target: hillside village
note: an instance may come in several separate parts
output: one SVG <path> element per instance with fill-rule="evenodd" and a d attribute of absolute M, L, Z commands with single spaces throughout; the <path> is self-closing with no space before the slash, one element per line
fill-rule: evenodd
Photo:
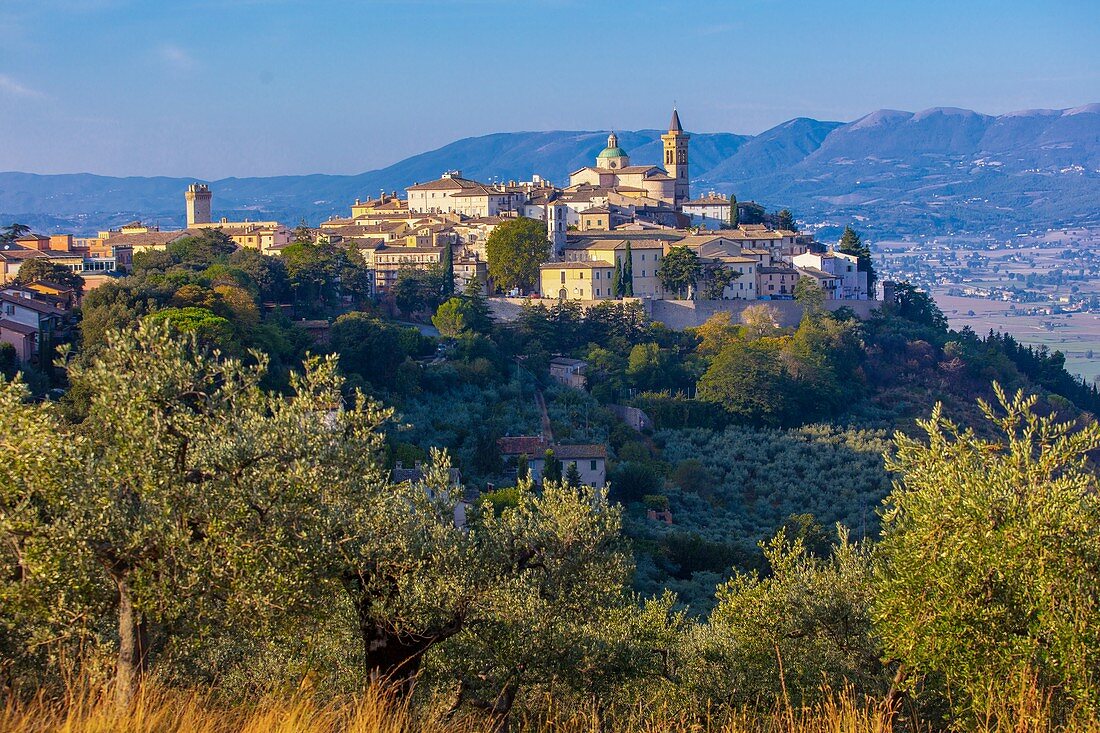
<path fill-rule="evenodd" d="M 792 300 L 797 281 L 805 277 L 819 286 L 829 301 L 861 301 L 873 296 L 855 255 L 835 251 L 794 230 L 789 212 L 769 216 L 760 205 L 710 193 L 692 198 L 690 180 L 690 139 L 675 110 L 663 140 L 664 158 L 660 165 L 632 161 L 613 133 L 593 164 L 572 172 L 567 185 L 558 187 L 536 175 L 529 181 L 488 184 L 464 178 L 459 170 L 446 172 L 437 180 L 409 185 L 403 199 L 395 192 L 353 202 L 349 216 L 294 229 L 278 221 L 232 221 L 214 218 L 214 192 L 206 184 L 194 183 L 185 191 L 186 228 L 168 231 L 136 222 L 89 237 L 19 231 L 0 247 L 0 285 L 9 286 L 26 260 L 44 259 L 83 277 L 85 292 L 131 271 L 135 254 L 165 250 L 171 243 L 210 230 L 220 231 L 239 247 L 275 256 L 301 240 L 341 247 L 368 270 L 369 297 L 388 298 L 402 273 L 444 268 L 453 275 L 455 292 L 465 292 L 473 282 L 486 295 L 497 296 L 499 289 L 490 279 L 487 243 L 495 228 L 522 217 L 543 223 L 550 254 L 540 265 L 537 281 L 501 294 L 588 303 L 630 297 L 647 301 L 676 299 L 737 301 Z M 0 338 L 17 346 L 23 359 L 33 351 L 26 328 L 52 328 L 47 317 L 39 324 L 25 311 L 39 306 L 15 301 L 0 322 Z M 676 248 L 685 248 L 697 257 L 699 273 L 684 291 L 670 292 L 657 274 L 663 259 Z M 6 289 L 3 297 L 54 304 L 49 298 L 73 296 L 46 283 Z"/>
<path fill-rule="evenodd" d="M 92 237 L 37 233 L 15 223 L 0 230 L 0 380 L 8 477 L 17 513 L 41 500 L 88 529 L 54 542 L 53 524 L 28 517 L 32 537 L 42 558 L 76 553 L 89 568 L 59 582 L 58 591 L 109 575 L 104 597 L 123 599 L 133 575 L 99 548 L 123 552 L 143 572 L 151 557 L 130 544 L 133 528 L 149 529 L 117 482 L 135 482 L 170 511 L 154 554 L 207 546 L 204 537 L 254 537 L 255 561 L 232 556 L 244 578 L 256 568 L 276 568 L 257 587 L 292 578 L 330 614 L 335 590 L 360 639 L 367 679 L 404 679 L 447 696 L 458 678 L 457 708 L 480 709 L 507 693 L 502 710 L 538 708 L 518 690 L 555 689 L 563 674 L 587 679 L 589 662 L 569 660 L 575 647 L 602 663 L 610 647 L 632 656 L 624 679 L 668 679 L 652 660 L 671 659 L 684 668 L 712 658 L 723 671 L 755 658 L 743 679 L 703 672 L 669 684 L 694 699 L 746 706 L 790 693 L 816 700 L 823 659 L 838 659 L 836 680 L 866 679 L 863 689 L 877 694 L 896 676 L 867 620 L 855 631 L 817 630 L 803 643 L 796 628 L 747 653 L 726 647 L 745 628 L 750 648 L 778 617 L 811 601 L 838 609 L 837 629 L 869 616 L 872 539 L 891 529 L 882 502 L 897 500 L 894 457 L 920 443 L 918 428 L 933 424 L 990 455 L 988 403 L 1038 423 L 1048 444 L 1070 428 L 1046 421 L 1055 413 L 1095 431 L 1100 389 L 1067 372 L 1063 351 L 1026 347 L 1007 334 L 954 330 L 929 293 L 898 275 L 926 284 L 924 262 L 900 260 L 880 284 L 867 247 L 850 226 L 832 247 L 797 229 L 792 213 L 710 193 L 692 196 L 689 139 L 674 111 L 659 166 L 635 162 L 611 132 L 603 150 L 559 187 L 543 179 L 484 184 L 455 172 L 350 204 L 350 215 L 309 225 L 215 217 L 215 190 L 196 181 L 183 190 L 186 227 L 169 231 L 137 221 Z M 259 636 L 217 632 L 196 645 L 210 660 L 158 639 L 157 668 L 250 686 Z M 92 633 L 19 604 L 0 630 L 2 685 L 28 670 L 52 670 L 37 650 L 40 636 L 57 628 L 70 646 Z M 120 660 L 142 637 L 117 599 L 118 645 Z M 792 581 L 800 590 L 761 607 L 760 589 Z M 983 269 L 993 257 L 951 255 L 938 265 Z M 48 597 L 14 574 L 0 592 Z M 355 556 L 309 543 L 335 536 L 356 544 Z M 511 629 L 519 643 L 480 638 L 480 629 Z M 428 604 L 395 621 L 391 608 L 410 599 Z M 417 671 L 422 659 L 445 670 L 438 684 Z M 270 678 L 299 681 L 281 660 Z M 652 652 L 651 629 L 670 639 Z M 332 649 L 329 669 L 349 669 Z M 343 671 L 324 684 L 348 685 Z M 63 483 L 56 497 L 38 487 Z"/>

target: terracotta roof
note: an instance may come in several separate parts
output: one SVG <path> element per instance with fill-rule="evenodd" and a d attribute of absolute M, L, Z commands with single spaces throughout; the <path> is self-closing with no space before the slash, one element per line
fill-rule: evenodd
<path fill-rule="evenodd" d="M 29 259 L 48 256 L 45 252 L 16 245 L 6 245 L 0 248 L 0 259 L 14 261 Z"/>
<path fill-rule="evenodd" d="M 166 245 L 184 237 L 202 234 L 200 230 L 185 229 L 176 231 L 153 231 L 142 233 L 124 234 L 118 233 L 112 234 L 105 242 L 112 246 L 149 246 Z"/>
<path fill-rule="evenodd" d="M 565 357 L 554 357 L 548 362 L 552 365 L 567 366 L 573 367 L 580 366 L 586 366 L 586 362 L 583 360 Z"/>
<path fill-rule="evenodd" d="M 840 276 L 831 274 L 814 267 L 796 267 L 797 271 L 813 277 L 816 279 L 840 279 Z"/>
<path fill-rule="evenodd" d="M 544 437 L 540 436 L 515 436 L 498 438 L 497 444 L 502 454 L 511 456 L 516 455 L 541 456 L 549 446 Z"/>
<path fill-rule="evenodd" d="M 43 315 L 66 316 L 65 311 L 47 303 L 32 299 L 8 294 L 6 293 L 0 293 L 0 302 L 10 303 L 27 308 Z"/>
<path fill-rule="evenodd" d="M 8 330 L 23 335 L 31 335 L 36 334 L 38 330 L 31 326 L 6 319 L 0 319 L 0 330 Z"/>
<path fill-rule="evenodd" d="M 614 267 L 614 264 L 599 260 L 590 260 L 588 261 L 566 261 L 545 263 L 540 265 L 540 269 L 600 269 L 605 268 L 610 269 Z"/>
<path fill-rule="evenodd" d="M 619 239 L 602 238 L 566 242 L 566 249 L 578 250 L 597 249 L 610 249 L 621 250 L 625 249 L 627 240 L 631 242 L 632 250 L 642 250 L 663 249 L 664 245 L 663 240 L 629 239 Z"/>
<path fill-rule="evenodd" d="M 552 447 L 555 458 L 561 459 L 607 458 L 606 446 L 602 445 L 591 444 L 589 445 L 557 445 Z"/>
<path fill-rule="evenodd" d="M 471 180 L 458 177 L 445 177 L 427 183 L 410 186 L 405 189 L 410 191 L 429 190 L 441 190 L 464 189 L 477 187 L 484 188 L 484 184 Z"/>
<path fill-rule="evenodd" d="M 393 480 L 397 483 L 412 482 L 414 483 L 423 480 L 425 476 L 425 470 L 423 466 L 419 465 L 409 468 L 404 467 L 399 464 L 392 472 Z M 453 467 L 449 469 L 449 480 L 454 485 L 459 485 L 461 482 L 461 471 L 457 468 Z"/>

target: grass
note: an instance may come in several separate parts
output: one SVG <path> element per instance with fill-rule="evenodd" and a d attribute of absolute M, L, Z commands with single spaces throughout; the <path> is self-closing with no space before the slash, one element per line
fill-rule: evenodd
<path fill-rule="evenodd" d="M 484 716 L 447 717 L 445 705 L 412 709 L 375 687 L 358 696 L 322 701 L 307 693 L 266 697 L 250 703 L 230 704 L 218 702 L 212 690 L 176 690 L 151 685 L 126 709 L 117 709 L 106 691 L 72 693 L 56 699 L 42 694 L 24 701 L 10 697 L 0 710 L 0 733 L 483 733 L 502 730 Z M 724 715 L 720 721 L 644 706 L 618 713 L 614 719 L 601 721 L 589 711 L 548 701 L 539 717 L 512 716 L 509 733 L 805 733 L 920 733 L 934 729 L 922 723 L 894 724 L 895 716 L 886 715 L 883 704 L 845 692 L 826 692 L 821 703 L 802 709 L 778 708 L 769 714 L 747 709 Z M 1046 698 L 1034 690 L 1022 689 L 1018 698 L 989 711 L 984 719 L 956 728 L 984 733 L 1100 733 L 1100 722 L 1093 716 L 1071 725 L 1054 725 Z"/>
<path fill-rule="evenodd" d="M 10 698 L 0 712 L 0 732 L 13 733 L 479 733 L 495 730 L 492 722 L 483 716 L 447 718 L 443 707 L 414 711 L 373 687 L 360 697 L 324 702 L 305 695 L 266 698 L 249 704 L 229 705 L 217 703 L 210 692 L 155 688 L 144 691 L 128 709 L 120 710 L 113 705 L 110 696 L 102 693 L 73 694 L 58 700 L 41 695 L 23 703 Z M 648 733 L 766 733 L 786 731 L 793 733 L 833 733 L 850 732 L 890 733 L 892 727 L 875 704 L 856 702 L 852 695 L 832 695 L 824 704 L 800 711 L 778 711 L 767 716 L 742 711 L 718 723 L 641 707 L 602 724 L 590 711 L 556 710 L 554 704 L 537 719 L 514 716 L 509 730 L 515 733 L 609 733 L 613 731 Z"/>

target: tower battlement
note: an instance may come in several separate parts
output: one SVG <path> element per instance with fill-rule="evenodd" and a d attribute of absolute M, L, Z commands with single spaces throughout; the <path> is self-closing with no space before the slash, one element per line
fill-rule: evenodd
<path fill-rule="evenodd" d="M 186 223 L 189 228 L 197 224 L 210 223 L 212 219 L 212 193 L 206 184 L 192 183 L 188 187 L 185 193 L 186 211 Z"/>

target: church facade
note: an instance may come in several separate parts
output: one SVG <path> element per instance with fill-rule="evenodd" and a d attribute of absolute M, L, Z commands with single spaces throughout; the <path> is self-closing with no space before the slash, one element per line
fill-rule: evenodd
<path fill-rule="evenodd" d="M 683 131 L 677 111 L 674 109 L 668 132 L 661 136 L 664 154 L 663 167 L 652 165 L 633 165 L 627 152 L 619 146 L 617 135 L 611 133 L 608 138 L 607 147 L 597 155 L 595 166 L 586 166 L 570 174 L 570 188 L 578 186 L 592 186 L 615 189 L 628 196 L 632 193 L 679 207 L 690 199 L 688 142 L 691 137 Z"/>

